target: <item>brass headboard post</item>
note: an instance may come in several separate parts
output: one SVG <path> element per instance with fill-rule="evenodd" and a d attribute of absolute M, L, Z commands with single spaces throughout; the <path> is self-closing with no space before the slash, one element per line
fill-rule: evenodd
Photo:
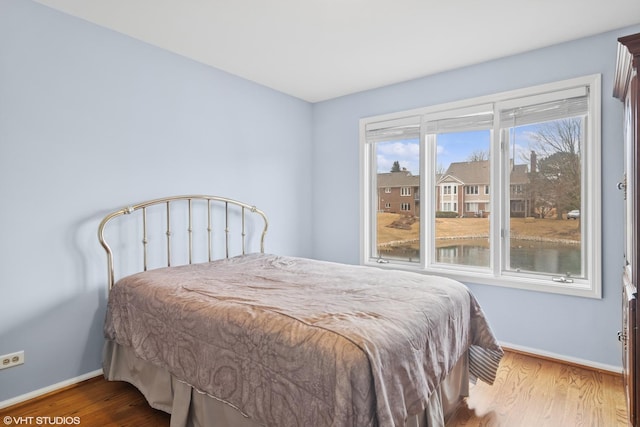
<path fill-rule="evenodd" d="M 147 224 L 146 207 L 142 207 L 143 230 L 143 241 L 142 239 L 143 247 L 143 266 L 145 272 L 148 268 L 148 245 L 147 228 Z"/>
<path fill-rule="evenodd" d="M 246 234 L 245 229 L 245 209 L 246 208 L 242 207 L 242 229 L 241 233 L 242 239 L 241 238 L 242 244 L 242 252 L 244 255 L 245 251 L 245 238 Z"/>
<path fill-rule="evenodd" d="M 261 217 L 264 223 L 260 237 L 260 252 L 264 254 L 264 241 L 268 227 L 268 221 L 265 214 L 254 206 L 235 200 L 217 196 L 201 195 L 187 195 L 183 196 L 174 196 L 142 202 L 110 213 L 103 218 L 98 228 L 98 240 L 107 253 L 108 279 L 109 290 L 115 283 L 115 277 L 113 252 L 106 240 L 104 234 L 105 228 L 110 221 L 119 216 L 132 214 L 141 209 L 142 226 L 143 268 L 145 272 L 148 268 L 148 246 L 149 242 L 147 226 L 147 208 L 155 205 L 166 204 L 166 267 L 172 266 L 171 245 L 172 241 L 171 216 L 171 204 L 176 201 L 187 201 L 188 219 L 187 229 L 188 239 L 188 265 L 193 263 L 194 244 L 193 233 L 193 200 L 206 200 L 207 220 L 206 228 L 207 238 L 207 258 L 210 263 L 213 259 L 213 223 L 212 204 L 216 202 L 222 204 L 225 212 L 224 224 L 225 240 L 225 259 L 230 257 L 230 239 L 231 235 L 229 216 L 230 207 L 239 208 L 241 219 L 241 231 L 240 235 L 242 252 L 244 256 L 246 249 L 246 212 L 248 211 Z"/>
<path fill-rule="evenodd" d="M 208 259 L 210 263 L 213 259 L 212 254 L 212 248 L 213 236 L 212 234 L 213 230 L 212 225 L 211 204 L 211 200 L 207 201 L 207 219 L 208 251 Z"/>
<path fill-rule="evenodd" d="M 188 254 L 189 264 L 193 263 L 192 262 L 193 252 L 193 220 L 192 203 L 192 199 L 188 199 L 188 229 L 189 249 Z"/>
<path fill-rule="evenodd" d="M 170 202 L 168 199 L 166 202 L 166 238 L 167 260 L 167 267 L 171 266 L 171 238 L 170 215 Z"/>
<path fill-rule="evenodd" d="M 226 255 L 225 255 L 228 259 L 229 253 L 229 235 L 230 229 L 229 231 L 228 216 L 228 202 L 225 202 L 225 241 Z"/>

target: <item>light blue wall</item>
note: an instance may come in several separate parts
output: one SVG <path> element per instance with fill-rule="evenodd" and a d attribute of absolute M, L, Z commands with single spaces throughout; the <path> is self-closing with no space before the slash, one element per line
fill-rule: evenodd
<path fill-rule="evenodd" d="M 198 193 L 216 194 L 246 201 L 263 209 L 271 216 L 267 251 L 306 256 L 311 255 L 311 105 L 299 100 L 57 12 L 29 1 L 1 0 L 0 13 L 0 355 L 25 349 L 26 364 L 0 372 L 0 402 L 101 368 L 102 328 L 105 306 L 106 258 L 96 239 L 97 224 L 107 212 L 138 201 L 173 194 Z"/>
<path fill-rule="evenodd" d="M 597 300 L 470 284 L 488 316 L 500 341 L 608 366 L 621 366 L 621 351 L 616 334 L 620 327 L 621 310 L 622 226 L 622 194 L 614 188 L 620 178 L 623 165 L 622 104 L 611 96 L 616 58 L 617 37 L 640 31 L 638 26 L 526 53 L 324 102 L 314 105 L 313 241 L 315 258 L 358 264 L 360 219 L 359 213 L 358 124 L 360 118 L 459 100 L 586 75 L 601 73 L 603 78 L 602 105 L 602 149 L 603 189 L 602 193 L 603 239 L 603 300 Z"/>

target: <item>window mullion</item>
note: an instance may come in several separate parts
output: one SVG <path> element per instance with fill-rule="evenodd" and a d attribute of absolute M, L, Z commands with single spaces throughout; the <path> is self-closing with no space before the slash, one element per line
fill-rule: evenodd
<path fill-rule="evenodd" d="M 368 182 L 367 197 L 366 202 L 369 213 L 365 226 L 368 231 L 369 239 L 364 249 L 367 258 L 377 254 L 376 244 L 377 240 L 377 220 L 375 217 L 377 211 L 376 207 L 377 189 L 377 174 L 369 172 L 366 173 L 369 175 L 367 182 Z M 368 171 L 375 170 L 376 165 L 375 148 L 375 144 L 371 143 L 366 143 L 365 146 L 366 154 L 368 158 L 367 163 L 369 166 Z"/>
<path fill-rule="evenodd" d="M 508 163 L 508 155 L 506 155 L 507 137 L 501 129 L 501 124 L 499 114 L 494 113 L 494 125 L 492 134 L 491 155 L 493 160 L 491 171 L 491 186 L 494 190 L 491 194 L 492 212 L 499 213 L 496 215 L 491 215 L 491 237 L 492 241 L 491 264 L 494 276 L 499 277 L 504 269 L 504 265 L 506 258 L 507 247 L 505 246 L 507 229 L 505 213 L 505 167 Z"/>
<path fill-rule="evenodd" d="M 422 252 L 421 257 L 421 264 L 422 268 L 427 268 L 432 262 L 434 258 L 433 253 L 435 249 L 433 236 L 435 235 L 435 223 L 433 217 L 436 211 L 435 202 L 435 174 L 436 168 L 434 135 L 426 136 L 426 128 L 423 123 L 421 127 L 420 147 L 421 147 L 420 169 L 426 172 L 421 174 L 420 192 L 421 202 L 420 221 L 421 225 L 420 234 Z"/>

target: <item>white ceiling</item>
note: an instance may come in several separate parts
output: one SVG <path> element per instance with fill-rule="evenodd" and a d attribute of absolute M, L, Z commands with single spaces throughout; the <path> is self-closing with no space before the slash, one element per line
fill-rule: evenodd
<path fill-rule="evenodd" d="M 407 80 L 640 23 L 640 0 L 284 0 L 34 0 L 40 3 L 151 44 L 305 100 L 315 102 Z"/>

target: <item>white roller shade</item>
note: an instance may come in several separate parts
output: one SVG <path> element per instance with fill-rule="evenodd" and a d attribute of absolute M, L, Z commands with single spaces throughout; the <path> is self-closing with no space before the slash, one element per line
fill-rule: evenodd
<path fill-rule="evenodd" d="M 584 115 L 588 114 L 588 107 L 589 95 L 586 87 L 581 87 L 559 93 L 556 93 L 556 99 L 549 99 L 549 97 L 531 97 L 512 101 L 508 103 L 499 104 L 500 112 L 500 120 L 503 127 L 508 126 L 518 126 L 549 121 Z M 557 95 L 564 95 L 558 99 Z"/>
<path fill-rule="evenodd" d="M 472 131 L 492 128 L 494 115 L 492 103 L 466 108 L 446 111 L 425 116 L 426 133 L 431 134 Z"/>
<path fill-rule="evenodd" d="M 411 117 L 408 117 L 377 122 L 367 124 L 365 129 L 367 142 L 378 142 L 417 139 L 420 137 L 420 126 L 421 120 L 420 116 L 415 116 Z"/>

